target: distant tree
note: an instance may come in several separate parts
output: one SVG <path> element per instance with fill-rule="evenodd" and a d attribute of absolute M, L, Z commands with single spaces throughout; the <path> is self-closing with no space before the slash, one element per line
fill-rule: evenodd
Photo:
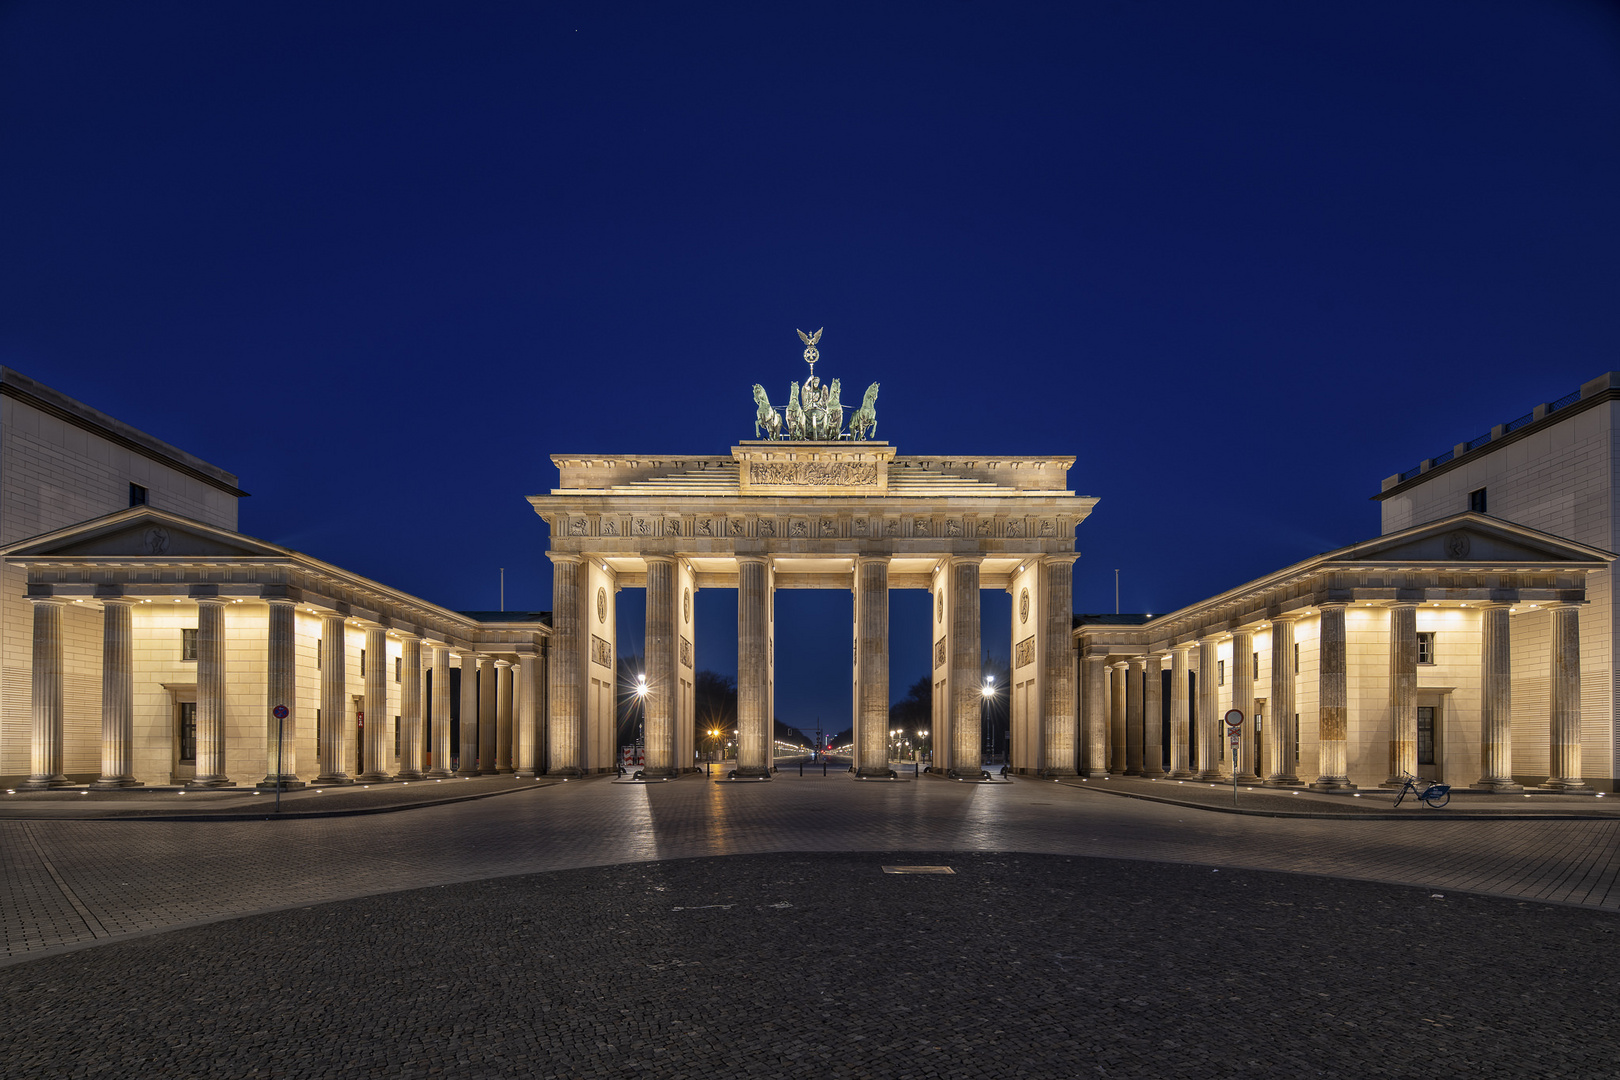
<path fill-rule="evenodd" d="M 737 686 L 735 677 L 708 670 L 696 671 L 694 686 L 694 744 L 702 754 L 711 748 L 708 730 L 719 730 L 724 733 L 714 748 L 718 749 L 730 735 L 737 722 Z"/>
<path fill-rule="evenodd" d="M 916 681 L 908 690 L 905 697 L 891 705 L 889 719 L 890 729 L 900 729 L 910 733 L 909 737 L 915 739 L 918 731 L 930 730 L 932 718 L 932 677 L 924 676 Z"/>
<path fill-rule="evenodd" d="M 636 742 L 641 721 L 641 713 L 636 693 L 638 677 L 645 672 L 644 659 L 639 654 L 620 654 L 617 666 L 616 709 L 618 746 L 630 745 Z"/>

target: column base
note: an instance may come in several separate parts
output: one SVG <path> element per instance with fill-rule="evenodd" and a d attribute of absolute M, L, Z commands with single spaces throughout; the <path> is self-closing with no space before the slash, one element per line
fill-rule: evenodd
<path fill-rule="evenodd" d="M 138 781 L 131 778 L 117 778 L 115 779 L 100 779 L 89 785 L 90 790 L 119 790 L 144 786 L 144 782 Z"/>
<path fill-rule="evenodd" d="M 772 779 L 769 769 L 747 768 L 740 767 L 727 774 L 726 780 L 768 781 Z"/>
<path fill-rule="evenodd" d="M 1178 780 L 1192 779 L 1194 775 L 1190 770 L 1184 769 L 1170 771 L 1166 774 L 1166 778 Z"/>
<path fill-rule="evenodd" d="M 448 769 L 431 769 L 422 775 L 424 779 L 438 779 L 449 778 L 453 775 Z"/>
<path fill-rule="evenodd" d="M 668 781 L 677 779 L 680 775 L 678 771 L 673 769 L 659 770 L 644 769 L 640 771 L 641 779 L 645 781 Z"/>
<path fill-rule="evenodd" d="M 1257 774 L 1250 773 L 1248 774 L 1241 774 L 1236 777 L 1236 782 L 1240 784 L 1254 785 L 1264 783 Z"/>
<path fill-rule="evenodd" d="M 1511 780 L 1491 780 L 1482 778 L 1472 786 L 1470 790 L 1482 791 L 1494 793 L 1518 793 L 1524 791 L 1523 786 Z"/>
<path fill-rule="evenodd" d="M 1125 777 L 1140 777 L 1144 775 L 1143 769 L 1139 768 L 1127 767 L 1123 774 Z"/>
<path fill-rule="evenodd" d="M 1581 779 L 1564 779 L 1549 779 L 1535 790 L 1579 794 L 1591 793 L 1595 790 Z"/>
<path fill-rule="evenodd" d="M 211 789 L 235 787 L 237 783 L 226 778 L 216 778 L 194 779 L 186 783 L 184 787 L 188 789 Z"/>
<path fill-rule="evenodd" d="M 301 790 L 308 786 L 305 782 L 292 776 L 284 777 L 278 782 L 274 776 L 269 776 L 255 785 L 256 789 L 263 791 L 288 790 Z"/>
<path fill-rule="evenodd" d="M 1301 787 L 1300 782 L 1297 776 L 1286 775 L 1269 777 L 1263 782 L 1263 786 L 1276 788 L 1289 787 Z"/>
<path fill-rule="evenodd" d="M 356 781 L 364 784 L 381 783 L 389 782 L 391 778 L 388 774 L 377 772 L 367 772 L 356 777 Z"/>
<path fill-rule="evenodd" d="M 1196 775 L 1195 779 L 1201 782 L 1209 782 L 1213 783 L 1226 782 L 1230 782 L 1230 777 L 1216 770 L 1203 770 Z"/>
<path fill-rule="evenodd" d="M 470 770 L 456 770 L 452 775 L 458 778 L 470 778 L 475 777 L 479 774 L 475 768 Z"/>
<path fill-rule="evenodd" d="M 354 779 L 342 773 L 323 775 L 319 776 L 312 782 L 312 786 L 318 787 L 351 785 L 355 783 Z"/>
<path fill-rule="evenodd" d="M 515 771 L 512 767 L 507 766 L 505 767 L 500 767 L 495 770 L 497 774 L 504 775 L 512 775 Z"/>
<path fill-rule="evenodd" d="M 425 776 L 420 770 L 403 770 L 391 777 L 395 781 L 420 781 Z"/>
<path fill-rule="evenodd" d="M 1073 769 L 1059 768 L 1043 770 L 1039 775 L 1043 778 L 1056 780 L 1068 777 L 1077 777 L 1078 773 Z"/>
<path fill-rule="evenodd" d="M 1357 787 L 1346 779 L 1334 778 L 1320 778 L 1308 786 L 1309 790 L 1321 792 L 1353 792 Z"/>
<path fill-rule="evenodd" d="M 78 786 L 74 782 L 62 776 L 44 778 L 30 778 L 17 785 L 17 790 L 52 790 Z"/>
<path fill-rule="evenodd" d="M 1140 775 L 1145 779 L 1159 779 L 1167 775 L 1162 769 L 1154 770 L 1145 769 Z"/>
<path fill-rule="evenodd" d="M 1107 779 L 1109 775 L 1107 771 L 1103 769 L 1093 769 L 1081 774 L 1088 779 Z"/>

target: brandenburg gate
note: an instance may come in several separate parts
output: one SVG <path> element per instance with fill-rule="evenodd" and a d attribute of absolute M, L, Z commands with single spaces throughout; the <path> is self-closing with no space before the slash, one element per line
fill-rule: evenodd
<path fill-rule="evenodd" d="M 1071 590 L 1075 530 L 1097 501 L 1065 489 L 1073 456 L 906 456 L 875 439 L 877 383 L 872 384 L 844 430 L 839 380 L 825 387 L 814 374 L 820 330 L 804 338 L 811 376 L 790 389 L 784 416 L 755 385 L 756 436 L 717 456 L 554 455 L 560 486 L 529 501 L 549 526 L 554 585 L 548 720 L 548 772 L 575 775 L 612 769 L 616 763 L 615 591 L 645 588 L 645 778 L 662 780 L 694 768 L 695 592 L 706 587 L 737 590 L 738 674 L 738 780 L 770 777 L 774 729 L 774 593 L 780 589 L 849 589 L 854 595 L 852 695 L 856 776 L 889 777 L 889 590 L 926 589 L 931 593 L 934 771 L 965 779 L 981 778 L 980 589 L 1001 587 L 1012 593 L 1010 764 L 1019 772 L 1061 776 L 1076 772 L 1077 726 Z"/>

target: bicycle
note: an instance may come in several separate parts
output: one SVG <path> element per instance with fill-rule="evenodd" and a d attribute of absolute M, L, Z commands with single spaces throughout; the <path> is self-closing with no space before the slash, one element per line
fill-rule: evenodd
<path fill-rule="evenodd" d="M 1408 792 L 1413 794 L 1427 807 L 1436 809 L 1444 807 L 1449 802 L 1451 787 L 1447 785 L 1406 774 L 1403 786 L 1397 793 L 1394 803 L 1398 808 Z"/>

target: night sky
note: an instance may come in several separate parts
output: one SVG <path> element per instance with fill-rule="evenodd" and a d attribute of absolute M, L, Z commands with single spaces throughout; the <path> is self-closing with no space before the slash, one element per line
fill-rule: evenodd
<path fill-rule="evenodd" d="M 752 432 L 752 382 L 779 396 L 804 372 L 796 330 L 826 326 L 821 374 L 857 388 L 881 380 L 878 434 L 909 454 L 1076 454 L 1070 486 L 1102 501 L 1077 535 L 1076 610 L 1113 611 L 1116 567 L 1124 610 L 1166 612 L 1315 553 L 1377 534 L 1379 481 L 1620 364 L 1620 15 L 1614 5 L 1566 2 L 895 4 L 309 4 L 5 3 L 0 16 L 0 361 L 241 476 L 243 528 L 455 609 L 494 609 L 503 565 L 508 608 L 550 608 L 545 529 L 524 499 L 555 484 L 551 453 L 721 453 Z M 848 723 L 848 595 L 798 592 L 779 596 L 778 716 L 792 722 Z M 928 668 L 926 594 L 893 594 L 893 696 Z M 698 597 L 700 666 L 734 667 L 735 593 L 709 589 Z M 986 646 L 1006 654 L 1009 597 L 985 592 Z M 620 593 L 621 652 L 640 650 L 641 593 Z"/>

